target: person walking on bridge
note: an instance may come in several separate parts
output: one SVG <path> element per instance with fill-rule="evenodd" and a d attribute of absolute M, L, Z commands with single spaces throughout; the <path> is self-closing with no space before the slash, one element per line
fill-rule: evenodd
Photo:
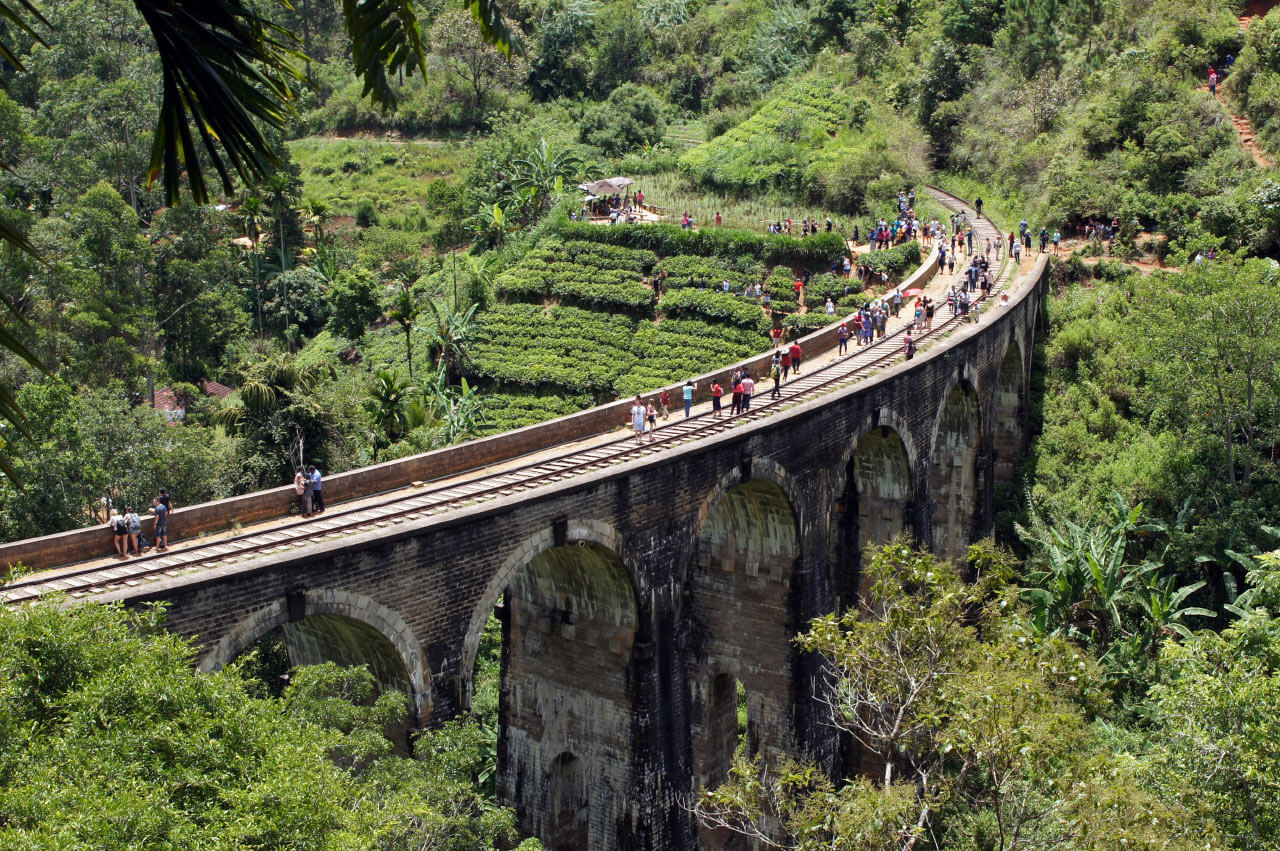
<path fill-rule="evenodd" d="M 167 524 L 169 509 L 158 495 L 153 500 L 151 512 L 155 517 L 154 529 L 155 547 L 157 551 L 167 550 Z"/>
<path fill-rule="evenodd" d="M 741 381 L 742 393 L 741 412 L 744 413 L 749 410 L 751 398 L 754 393 L 755 383 L 751 377 L 750 373 L 745 373 Z"/>
<path fill-rule="evenodd" d="M 789 353 L 791 357 L 791 366 L 796 375 L 800 375 L 800 369 L 803 353 L 798 341 L 793 341 L 789 348 Z"/>
<path fill-rule="evenodd" d="M 643 439 L 645 424 L 646 408 L 639 395 L 637 395 L 630 410 L 635 439 L 640 443 Z"/>
<path fill-rule="evenodd" d="M 312 503 L 313 513 L 317 514 L 324 512 L 324 506 L 322 490 L 322 473 L 314 466 L 309 466 L 309 474 L 312 485 Z"/>

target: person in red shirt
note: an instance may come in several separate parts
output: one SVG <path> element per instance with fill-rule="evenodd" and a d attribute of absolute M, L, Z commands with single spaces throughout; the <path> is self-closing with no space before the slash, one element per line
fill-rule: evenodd
<path fill-rule="evenodd" d="M 742 404 L 742 394 L 743 390 L 740 377 L 735 375 L 732 386 L 731 415 L 735 415 L 741 412 Z"/>
<path fill-rule="evenodd" d="M 782 379 L 786 380 L 787 377 L 792 364 L 789 349 L 783 351 L 780 361 Z"/>
<path fill-rule="evenodd" d="M 798 342 L 793 342 L 789 349 L 792 367 L 796 374 L 799 375 L 802 358 L 802 350 Z"/>
<path fill-rule="evenodd" d="M 774 347 L 776 348 L 781 344 L 782 329 L 779 327 L 774 327 L 771 331 Z"/>
<path fill-rule="evenodd" d="M 718 382 L 713 381 L 711 389 L 713 409 L 713 417 L 720 418 L 722 414 L 721 398 L 724 392 L 722 387 Z"/>
<path fill-rule="evenodd" d="M 670 393 L 666 389 L 661 394 L 660 399 L 662 418 L 665 420 L 669 418 Z"/>

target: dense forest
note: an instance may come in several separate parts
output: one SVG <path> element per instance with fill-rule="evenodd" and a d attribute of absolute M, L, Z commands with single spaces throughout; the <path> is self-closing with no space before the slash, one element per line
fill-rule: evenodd
<path fill-rule="evenodd" d="M 1001 229 L 1060 230 L 1046 334 L 1035 349 L 1034 438 L 1017 487 L 1000 494 L 996 541 L 973 547 L 966 565 L 945 565 L 898 542 L 871 559 L 868 606 L 812 623 L 797 641 L 829 659 L 843 681 L 836 722 L 893 770 L 836 788 L 810 765 L 762 768 L 744 753 L 725 784 L 697 800 L 701 818 L 790 848 L 1275 847 L 1280 843 L 1280 560 L 1280 180 L 1280 12 L 1187 0 L 640 0 L 516 0 L 501 8 L 523 48 L 509 57 L 490 44 L 466 7 L 420 2 L 421 69 L 389 75 L 390 108 L 375 105 L 335 0 L 264 6 L 295 48 L 298 95 L 280 128 L 262 128 L 276 163 L 264 177 L 203 203 L 169 198 L 148 172 L 165 87 L 155 43 L 136 5 L 118 0 L 36 4 L 46 20 L 2 31 L 11 52 L 0 65 L 0 222 L 17 237 L 0 247 L 0 293 L 13 310 L 7 327 L 44 368 L 6 352 L 0 370 L 30 433 L 4 428 L 0 537 L 18 539 L 100 522 L 102 500 L 141 506 L 163 485 L 181 506 L 284 483 L 299 462 L 337 472 L 565 414 L 766 349 L 773 325 L 804 331 L 832 320 L 808 302 L 829 297 L 844 311 L 873 294 L 829 273 L 854 231 L 896 211 L 896 193 L 928 182 L 983 199 Z M 477 719 L 421 734 L 407 760 L 382 733 L 403 706 L 373 693 L 366 673 L 328 668 L 296 670 L 282 692 L 256 656 L 211 677 L 190 672 L 192 649 L 158 630 L 157 615 L 39 607 L 0 614 L 0 671 L 0 845 L 512 847 L 514 816 L 491 803 L 493 700 L 476 702 Z M 701 228 L 646 224 L 643 239 L 577 223 L 580 181 L 623 173 L 675 222 L 687 212 Z M 894 284 L 919 262 L 915 249 L 860 256 L 878 287 Z M 832 231 L 805 238 L 765 234 L 765 221 L 832 220 Z M 757 283 L 773 296 L 771 311 L 735 294 Z M 798 268 L 814 274 L 802 304 L 789 284 Z M 153 747 L 160 731 L 185 731 L 167 750 Z"/>

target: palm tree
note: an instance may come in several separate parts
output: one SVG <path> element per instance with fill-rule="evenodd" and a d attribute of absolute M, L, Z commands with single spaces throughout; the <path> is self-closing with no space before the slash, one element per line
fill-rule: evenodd
<path fill-rule="evenodd" d="M 409 410 L 412 396 L 419 392 L 419 388 L 409 379 L 401 377 L 398 371 L 384 369 L 375 373 L 362 407 L 373 423 L 378 432 L 375 442 L 374 460 L 376 464 L 378 447 L 391 445 L 405 436 L 411 429 Z"/>
<path fill-rule="evenodd" d="M 326 202 L 312 199 L 305 202 L 304 207 L 308 223 L 312 226 L 315 244 L 317 252 L 323 251 L 325 243 L 324 227 L 331 219 L 333 215 L 332 207 Z"/>
<path fill-rule="evenodd" d="M 288 255 L 285 237 L 285 225 L 287 216 L 294 211 L 294 206 L 297 201 L 299 185 L 297 179 L 284 172 L 275 172 L 269 176 L 265 184 L 267 202 L 270 206 L 272 215 L 276 226 L 276 237 L 281 271 L 288 271 Z"/>
<path fill-rule="evenodd" d="M 258 260 L 259 218 L 262 213 L 263 202 L 259 197 L 252 195 L 245 199 L 241 206 L 241 213 L 246 235 L 251 240 L 251 254 L 256 300 L 259 339 L 263 334 L 262 307 L 261 285 Z"/>
<path fill-rule="evenodd" d="M 545 138 L 540 138 L 538 144 L 524 157 L 515 161 L 512 183 L 515 188 L 530 193 L 533 209 L 531 215 L 535 218 L 545 212 L 550 206 L 554 197 L 561 192 L 566 178 L 573 178 L 583 173 L 584 162 L 567 151 L 555 151 Z"/>
<path fill-rule="evenodd" d="M 288 346 L 292 351 L 292 342 L 289 337 L 289 329 L 291 305 L 289 299 L 287 275 L 283 274 L 288 271 L 288 254 L 285 242 L 285 227 L 286 217 L 294 210 L 293 206 L 297 198 L 298 184 L 297 180 L 284 172 L 274 172 L 266 181 L 267 197 L 275 222 L 277 246 L 280 258 L 281 274 L 276 276 L 281 285 L 284 314 L 284 335 Z"/>
<path fill-rule="evenodd" d="M 335 375 L 332 365 L 316 363 L 301 369 L 290 355 L 279 353 L 244 366 L 237 402 L 230 402 L 215 413 L 213 420 L 230 434 L 247 438 L 250 444 L 265 447 L 279 462 L 275 471 L 266 471 L 268 476 L 285 473 L 302 464 L 306 440 L 315 443 L 321 438 L 333 436 L 332 415 L 323 405 L 317 393 L 321 383 Z M 272 480 L 264 477 L 263 485 Z"/>
<path fill-rule="evenodd" d="M 433 319 L 425 328 L 436 355 L 437 366 L 450 382 L 458 376 L 460 365 L 465 361 L 469 345 L 475 334 L 476 328 L 474 321 L 477 305 L 473 304 L 463 311 L 442 306 L 429 298 L 425 304 Z"/>
<path fill-rule="evenodd" d="M 413 378 L 413 365 L 412 332 L 421 310 L 421 305 L 414 300 L 409 282 L 401 281 L 401 291 L 386 316 L 400 325 L 405 336 L 409 378 Z"/>

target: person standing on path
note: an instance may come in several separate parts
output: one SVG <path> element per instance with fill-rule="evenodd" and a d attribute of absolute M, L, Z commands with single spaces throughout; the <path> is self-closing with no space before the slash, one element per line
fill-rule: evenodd
<path fill-rule="evenodd" d="M 157 551 L 167 550 L 167 522 L 169 510 L 159 497 L 154 497 L 151 512 L 155 517 L 154 531 L 155 547 Z"/>
<path fill-rule="evenodd" d="M 312 506 L 314 515 L 324 512 L 324 507 L 322 487 L 322 473 L 314 466 L 310 466 L 309 471 L 312 487 Z"/>
<path fill-rule="evenodd" d="M 903 301 L 902 289 L 900 287 L 896 289 L 895 288 L 892 299 L 892 314 L 895 318 L 898 317 Z"/>
<path fill-rule="evenodd" d="M 780 384 L 781 378 L 779 366 L 776 364 L 771 367 L 770 376 L 773 381 L 773 387 L 771 393 L 771 398 L 780 398 Z"/>
<path fill-rule="evenodd" d="M 983 199 L 979 196 L 974 199 L 974 205 L 977 216 L 982 216 Z"/>
<path fill-rule="evenodd" d="M 127 558 L 128 554 L 127 543 L 128 528 L 127 523 L 117 509 L 111 507 L 107 525 L 112 529 L 114 545 L 118 555 L 123 558 Z"/>
<path fill-rule="evenodd" d="M 309 517 L 314 513 L 313 506 L 313 495 L 314 491 L 312 479 L 304 471 L 304 487 L 302 499 L 303 503 L 303 517 Z"/>
<path fill-rule="evenodd" d="M 643 439 L 646 410 L 640 396 L 637 395 L 630 410 L 635 439 L 640 443 Z"/>
<path fill-rule="evenodd" d="M 908 331 L 904 338 L 904 349 L 905 359 L 909 361 L 909 360 L 913 359 L 916 349 L 915 343 L 909 331 Z"/>
<path fill-rule="evenodd" d="M 789 349 L 783 349 L 779 363 L 782 373 L 782 377 L 784 380 L 787 378 L 792 365 L 790 351 Z"/>
<path fill-rule="evenodd" d="M 691 410 L 693 402 L 694 390 L 694 385 L 692 380 L 687 380 L 682 390 L 683 395 L 684 415 L 688 419 L 691 415 Z"/>
<path fill-rule="evenodd" d="M 139 516 L 135 511 L 133 507 L 127 507 L 124 519 L 127 526 L 128 536 L 128 541 L 126 550 L 131 549 L 135 554 L 140 553 L 139 538 L 141 534 L 141 520 Z"/>
<path fill-rule="evenodd" d="M 740 413 L 742 409 L 742 389 L 741 376 L 735 372 L 732 383 L 731 415 L 736 415 Z"/>
<path fill-rule="evenodd" d="M 656 428 L 656 420 L 657 410 L 651 399 L 646 406 L 646 416 L 648 424 L 648 437 L 649 443 L 653 441 Z"/>
<path fill-rule="evenodd" d="M 838 330 L 838 355 L 842 355 L 847 354 L 847 346 L 850 333 L 847 324 L 842 322 Z"/>
<path fill-rule="evenodd" d="M 1216 91 L 1219 78 L 1216 70 L 1212 67 L 1210 67 L 1208 73 L 1208 84 L 1211 95 L 1216 96 Z"/>
<path fill-rule="evenodd" d="M 798 375 L 800 374 L 800 369 L 803 353 L 798 341 L 793 341 L 789 348 L 789 353 L 791 357 L 791 363 L 793 371 Z"/>
<path fill-rule="evenodd" d="M 713 418 L 721 418 L 722 414 L 722 402 L 723 388 L 718 382 L 713 380 L 711 390 L 713 414 Z"/>
<path fill-rule="evenodd" d="M 1053 252 L 1055 256 L 1058 254 L 1059 245 L 1061 237 L 1059 230 L 1055 230 L 1052 236 Z"/>
<path fill-rule="evenodd" d="M 298 467 L 295 473 L 294 482 L 295 493 L 300 515 L 304 517 L 307 516 L 307 509 L 304 505 L 303 500 L 305 481 L 305 477 L 302 468 Z"/>
<path fill-rule="evenodd" d="M 671 398 L 668 390 L 663 390 L 660 397 L 662 416 L 664 420 L 669 419 L 669 409 Z"/>
<path fill-rule="evenodd" d="M 745 413 L 750 407 L 750 401 L 755 389 L 755 381 L 751 378 L 750 373 L 745 373 L 741 381 L 742 393 L 741 413 Z"/>

